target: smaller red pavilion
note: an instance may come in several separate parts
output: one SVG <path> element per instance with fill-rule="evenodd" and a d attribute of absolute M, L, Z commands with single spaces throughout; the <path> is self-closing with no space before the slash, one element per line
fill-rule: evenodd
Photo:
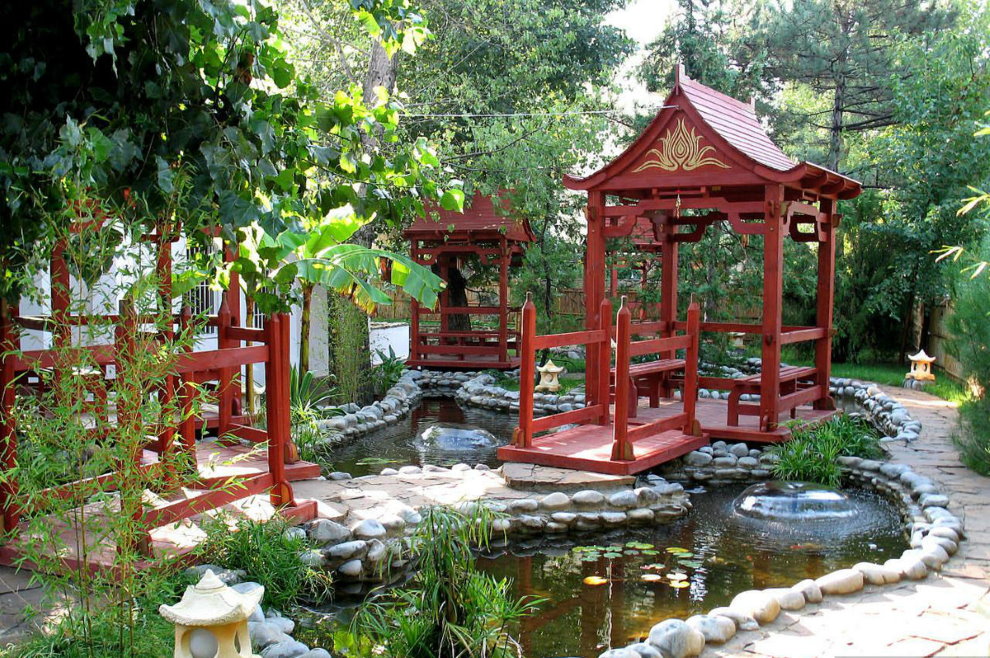
<path fill-rule="evenodd" d="M 421 307 L 414 299 L 411 303 L 411 343 L 407 366 L 476 369 L 510 369 L 519 366 L 517 321 L 519 308 L 510 308 L 508 285 L 510 268 L 521 265 L 524 245 L 535 238 L 526 219 L 512 216 L 505 192 L 494 198 L 476 193 L 463 213 L 433 208 L 427 217 L 418 219 L 402 235 L 411 242 L 411 257 L 417 262 L 430 268 L 446 282 L 447 286 L 441 294 L 437 310 Z M 468 281 L 472 273 L 493 268 L 497 279 L 497 292 L 469 290 Z"/>

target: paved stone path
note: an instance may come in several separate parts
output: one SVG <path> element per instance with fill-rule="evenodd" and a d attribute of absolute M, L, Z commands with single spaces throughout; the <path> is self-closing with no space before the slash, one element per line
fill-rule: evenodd
<path fill-rule="evenodd" d="M 974 473 L 961 464 L 951 438 L 959 420 L 955 407 L 929 394 L 885 386 L 884 392 L 902 402 L 923 425 L 922 437 L 911 445 L 890 444 L 892 459 L 937 482 L 952 497 L 952 511 L 964 520 L 968 537 L 941 573 L 920 581 L 879 588 L 868 586 L 861 592 L 843 597 L 828 597 L 823 604 L 810 605 L 798 613 L 783 613 L 776 621 L 756 631 L 739 633 L 724 646 L 709 646 L 702 655 L 787 658 L 862 656 L 990 656 L 990 479 Z"/>

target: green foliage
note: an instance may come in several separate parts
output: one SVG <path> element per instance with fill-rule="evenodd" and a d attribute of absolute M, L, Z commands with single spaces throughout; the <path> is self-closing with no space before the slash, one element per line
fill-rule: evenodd
<path fill-rule="evenodd" d="M 387 353 L 381 350 L 376 350 L 376 354 L 380 362 L 372 368 L 372 381 L 374 385 L 376 395 L 382 395 L 398 381 L 402 374 L 405 368 L 405 359 L 397 356 L 390 345 Z"/>
<path fill-rule="evenodd" d="M 398 658 L 471 658 L 520 656 L 519 648 L 505 630 L 508 624 L 532 612 L 538 600 L 512 600 L 509 595 L 509 581 L 496 579 L 475 569 L 472 546 L 488 546 L 492 534 L 491 523 L 496 515 L 480 505 L 478 511 L 469 515 L 448 508 L 434 507 L 423 510 L 423 520 L 409 539 L 409 548 L 416 561 L 417 568 L 411 582 L 400 588 L 383 591 L 369 601 L 355 617 L 352 626 L 354 643 L 362 656 L 383 654 Z"/>
<path fill-rule="evenodd" d="M 968 381 L 980 394 L 964 402 L 960 410 L 961 424 L 956 440 L 964 463 L 971 468 L 983 474 L 990 474 L 990 434 L 987 430 L 990 425 L 990 397 L 985 393 L 990 386 L 990 352 L 987 347 L 990 343 L 990 318 L 987 313 L 990 308 L 990 280 L 986 276 L 973 279 L 967 278 L 959 284 L 958 295 L 948 322 L 949 329 L 953 337 L 950 343 L 951 352 L 964 366 Z"/>
<path fill-rule="evenodd" d="M 873 459 L 880 458 L 883 454 L 876 431 L 864 420 L 844 415 L 840 415 L 817 427 L 794 430 L 791 440 L 772 449 L 772 453 L 778 456 L 779 460 L 773 467 L 774 478 L 815 482 L 835 487 L 840 484 L 841 470 L 836 460 L 839 456 L 847 455 Z"/>
<path fill-rule="evenodd" d="M 306 537 L 287 532 L 290 527 L 285 521 L 275 517 L 266 521 L 257 521 L 243 518 L 233 521 L 222 514 L 205 521 L 202 527 L 208 535 L 196 549 L 201 561 L 230 569 L 242 569 L 248 574 L 248 578 L 263 585 L 265 589 L 265 603 L 280 610 L 286 610 L 301 600 L 320 601 L 327 598 L 331 589 L 330 576 L 325 572 L 305 566 L 300 559 L 300 553 L 309 548 Z"/>
<path fill-rule="evenodd" d="M 293 410 L 308 411 L 318 411 L 331 404 L 336 396 L 336 390 L 325 382 L 317 382 L 312 372 L 301 372 L 295 366 L 291 366 L 289 382 L 290 406 Z"/>
<path fill-rule="evenodd" d="M 342 402 L 346 403 L 362 401 L 366 396 L 365 388 L 368 382 L 370 360 L 366 341 L 368 321 L 367 316 L 342 299 L 333 299 L 329 311 L 331 360 L 334 379 Z"/>

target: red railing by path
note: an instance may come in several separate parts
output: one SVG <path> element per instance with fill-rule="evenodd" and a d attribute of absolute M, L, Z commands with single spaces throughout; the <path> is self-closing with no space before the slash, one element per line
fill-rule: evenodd
<path fill-rule="evenodd" d="M 599 329 L 540 336 L 536 335 L 536 309 L 530 294 L 522 308 L 519 419 L 519 424 L 514 433 L 513 446 L 528 447 L 532 445 L 534 433 L 573 423 L 594 422 L 601 425 L 607 425 L 609 421 L 608 391 L 611 351 L 608 347 L 611 334 L 611 303 L 606 299 L 601 303 Z M 534 399 L 536 356 L 538 350 L 572 345 L 600 345 L 605 348 L 597 351 L 603 363 L 597 371 L 599 375 L 596 381 L 585 381 L 588 388 L 595 386 L 598 393 L 597 399 L 605 402 L 593 404 L 583 408 L 534 419 Z"/>

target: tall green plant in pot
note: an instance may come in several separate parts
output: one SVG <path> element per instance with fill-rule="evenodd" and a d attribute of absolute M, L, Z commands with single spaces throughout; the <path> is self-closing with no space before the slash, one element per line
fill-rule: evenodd
<path fill-rule="evenodd" d="M 393 658 L 505 658 L 522 655 L 521 649 L 508 632 L 510 625 L 534 611 L 540 599 L 513 600 L 509 592 L 510 583 L 480 572 L 475 568 L 472 547 L 486 547 L 491 539 L 495 514 L 482 505 L 467 514 L 445 507 L 432 507 L 422 511 L 423 519 L 408 541 L 408 548 L 415 562 L 415 572 L 408 584 L 401 588 L 379 592 L 356 615 L 352 624 L 353 648 L 362 655 L 387 655 Z"/>

